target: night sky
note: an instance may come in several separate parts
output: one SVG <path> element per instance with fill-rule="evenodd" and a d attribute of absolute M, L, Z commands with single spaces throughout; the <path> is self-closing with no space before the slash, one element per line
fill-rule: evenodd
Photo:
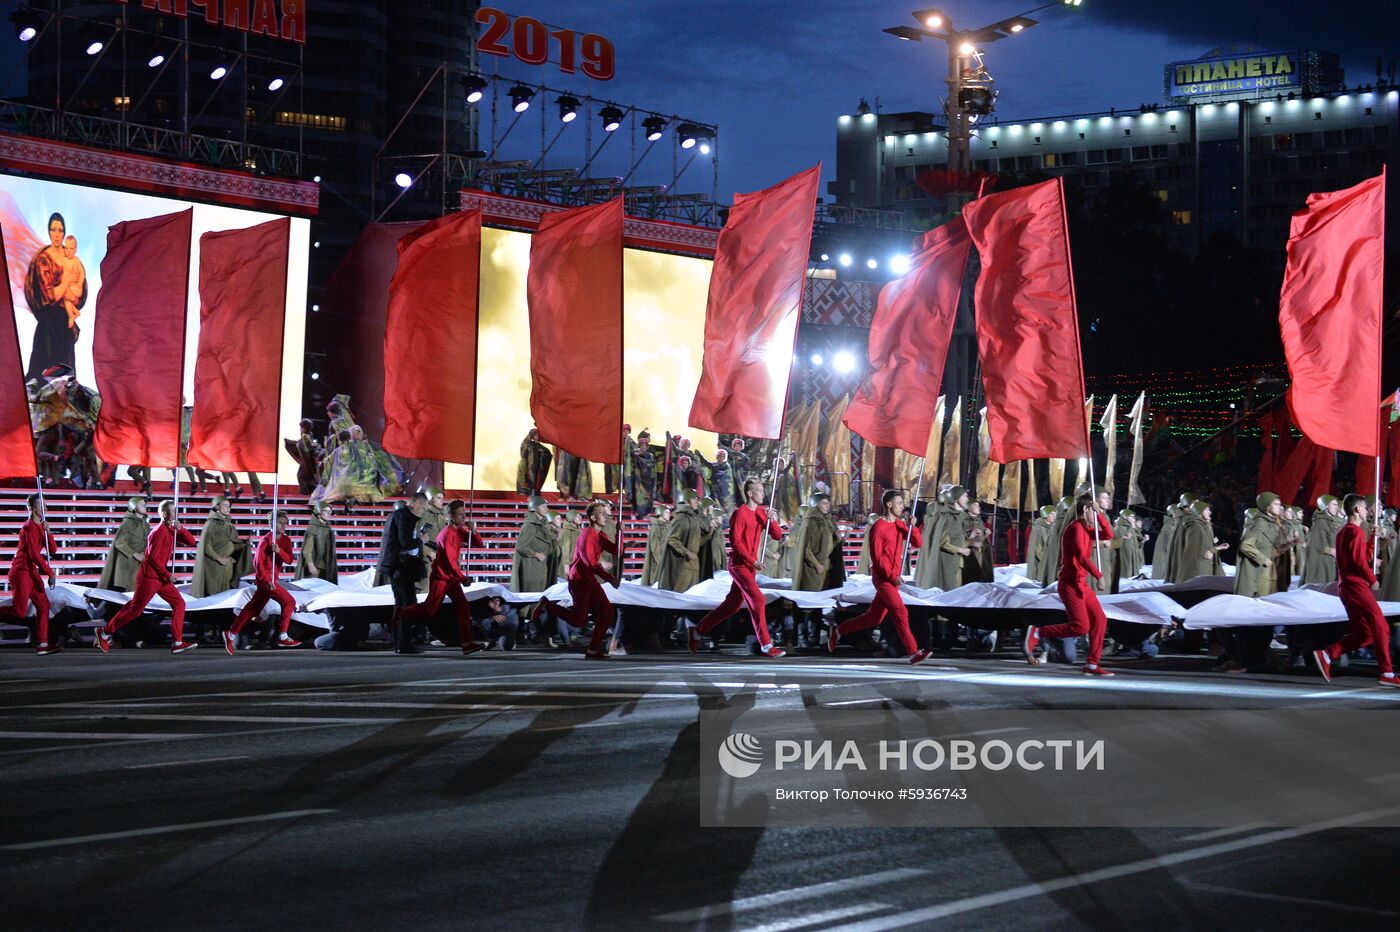
<path fill-rule="evenodd" d="M 885 111 L 939 110 L 947 56 L 942 43 L 904 43 L 880 31 L 887 26 L 915 24 L 910 11 L 937 5 L 962 29 L 984 25 L 1035 8 L 1035 0 L 955 0 L 928 4 L 906 0 L 812 0 L 808 2 L 633 0 L 501 0 L 498 5 L 512 13 L 533 15 L 550 23 L 608 36 L 617 47 L 618 75 L 612 82 L 575 81 L 579 90 L 718 124 L 721 132 L 720 199 L 729 202 L 734 192 L 760 189 L 821 159 L 826 180 L 833 178 L 836 117 L 854 110 L 862 96 Z M 1400 58 L 1395 2 L 1299 2 L 1271 0 L 1176 0 L 1170 4 L 1137 0 L 1086 0 L 1080 8 L 1052 7 L 1036 15 L 1039 25 L 988 47 L 986 63 L 1001 92 L 997 115 L 1004 120 L 1129 108 L 1162 100 L 1162 65 L 1234 44 L 1276 49 L 1320 48 L 1340 53 L 1349 84 L 1375 82 L 1375 58 Z M 556 84 L 562 76 L 544 65 L 534 79 Z M 706 182 L 704 177 L 687 176 L 679 187 L 693 190 Z M 511 73 L 525 78 L 532 69 L 513 63 Z"/>

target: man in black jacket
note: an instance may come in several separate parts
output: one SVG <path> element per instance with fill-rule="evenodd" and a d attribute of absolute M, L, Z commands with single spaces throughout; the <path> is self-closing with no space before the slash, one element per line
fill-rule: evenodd
<path fill-rule="evenodd" d="M 390 519 L 379 567 L 387 575 L 395 597 L 394 627 L 396 634 L 395 654 L 415 654 L 422 651 L 413 645 L 413 625 L 399 623 L 400 610 L 417 604 L 416 584 L 425 571 L 421 555 L 423 542 L 419 530 L 419 521 L 427 505 L 427 496 L 422 492 L 416 492 L 410 497 L 407 507 L 396 510 Z"/>

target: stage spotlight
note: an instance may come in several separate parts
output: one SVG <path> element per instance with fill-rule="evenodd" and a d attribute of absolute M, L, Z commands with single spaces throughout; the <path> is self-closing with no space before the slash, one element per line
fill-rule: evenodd
<path fill-rule="evenodd" d="M 312 177 L 313 182 L 318 184 L 322 182 L 322 178 L 319 174 Z"/>
<path fill-rule="evenodd" d="M 849 267 L 853 262 L 852 256 L 848 253 L 841 253 L 838 259 L 840 265 L 844 267 Z"/>
<path fill-rule="evenodd" d="M 277 76 L 270 81 L 267 87 L 269 92 L 276 92 L 281 90 L 285 85 L 285 81 L 282 77 Z"/>
<path fill-rule="evenodd" d="M 320 376 L 319 372 L 313 372 L 309 374 L 312 381 L 319 380 Z"/>
<path fill-rule="evenodd" d="M 211 70 L 209 75 L 210 79 L 216 81 L 224 79 L 228 73 L 228 67 L 223 64 L 216 64 Z"/>
<path fill-rule="evenodd" d="M 677 128 L 676 132 L 679 139 L 681 148 L 686 149 L 694 148 L 698 141 L 698 127 L 691 123 L 683 123 Z"/>
<path fill-rule="evenodd" d="M 833 366 L 838 373 L 846 374 L 854 371 L 856 367 L 856 360 L 854 355 L 848 351 L 840 351 L 834 357 L 833 362 Z"/>
<path fill-rule="evenodd" d="M 643 120 L 643 126 L 647 140 L 653 142 L 659 139 L 668 122 L 664 117 L 653 115 Z"/>
<path fill-rule="evenodd" d="M 397 186 L 403 189 L 411 187 L 414 181 L 413 177 L 406 172 L 399 172 L 394 177 L 394 181 Z"/>
<path fill-rule="evenodd" d="M 823 365 L 824 361 L 824 357 L 819 353 L 814 353 L 810 358 L 812 365 L 817 366 Z"/>
<path fill-rule="evenodd" d="M 868 269 L 874 270 L 878 268 L 879 262 L 874 258 L 868 259 L 866 264 Z"/>
<path fill-rule="evenodd" d="M 965 57 L 973 55 L 976 51 L 976 47 L 971 42 L 964 42 L 960 44 L 958 51 L 960 54 Z"/>
<path fill-rule="evenodd" d="M 487 81 L 477 75 L 466 75 L 460 81 L 465 94 L 465 99 L 468 104 L 472 104 L 481 100 L 484 95 L 484 91 L 487 86 Z"/>
<path fill-rule="evenodd" d="M 830 258 L 828 253 L 820 253 L 820 262 L 828 262 Z"/>
<path fill-rule="evenodd" d="M 600 110 L 600 117 L 603 122 L 603 128 L 605 132 L 612 132 L 618 129 L 624 116 L 623 110 L 613 105 L 608 105 Z"/>
<path fill-rule="evenodd" d="M 320 308 L 320 304 L 313 304 L 311 307 L 312 312 L 319 312 Z"/>
<path fill-rule="evenodd" d="M 891 271 L 900 275 L 906 274 L 910 268 L 910 260 L 908 255 L 899 254 L 892 257 L 889 262 Z"/>
<path fill-rule="evenodd" d="M 536 93 L 535 90 L 524 85 L 517 84 L 509 90 L 508 95 L 513 100 L 513 108 L 515 112 L 520 113 L 528 109 L 532 100 Z"/>
<path fill-rule="evenodd" d="M 94 39 L 87 46 L 85 50 L 87 55 L 91 56 L 95 56 L 101 52 L 105 46 L 105 44 L 102 40 Z"/>
<path fill-rule="evenodd" d="M 577 98 L 570 95 L 565 95 L 558 98 L 558 104 L 561 122 L 565 123 L 569 123 L 577 118 L 580 102 Z"/>
<path fill-rule="evenodd" d="M 148 67 L 153 69 L 159 67 L 165 63 L 166 57 L 163 53 L 157 52 L 148 59 Z"/>
<path fill-rule="evenodd" d="M 706 142 L 702 142 L 699 146 L 699 152 L 703 155 L 709 155 L 711 152 L 711 148 L 710 144 Z"/>
<path fill-rule="evenodd" d="M 29 42 L 36 38 L 42 23 L 41 18 L 29 9 L 20 9 L 13 13 L 10 18 L 14 25 L 17 39 L 21 42 Z"/>

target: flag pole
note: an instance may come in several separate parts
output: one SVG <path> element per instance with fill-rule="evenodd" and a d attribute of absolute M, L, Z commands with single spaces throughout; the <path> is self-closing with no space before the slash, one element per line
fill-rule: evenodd
<path fill-rule="evenodd" d="M 1380 406 L 1377 410 L 1377 452 L 1375 458 L 1375 495 L 1376 499 L 1375 514 L 1373 518 L 1374 535 L 1373 542 L 1373 576 L 1379 568 L 1380 558 L 1380 529 L 1382 509 L 1382 482 L 1381 471 L 1386 431 L 1384 415 L 1384 408 Z M 1378 380 L 1382 379 L 1384 313 L 1383 306 L 1377 308 L 1377 326 L 1376 343 Z M 1382 165 L 1382 203 L 1384 199 L 1387 182 L 1385 165 Z M 1385 229 L 1385 217 L 1382 211 L 1380 238 L 1380 242 L 1384 243 Z"/>
<path fill-rule="evenodd" d="M 902 579 L 912 537 L 912 532 L 914 516 L 921 492 L 927 460 L 926 456 L 921 458 L 921 463 L 918 477 L 916 484 L 913 502 L 910 506 L 910 533 L 905 535 L 903 549 L 899 566 Z"/>

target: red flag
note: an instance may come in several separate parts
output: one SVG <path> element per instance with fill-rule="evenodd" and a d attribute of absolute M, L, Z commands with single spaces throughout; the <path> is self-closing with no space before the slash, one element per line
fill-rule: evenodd
<path fill-rule="evenodd" d="M 0 272 L 4 272 L 0 310 L 4 320 L 0 322 L 0 478 L 32 478 L 38 475 L 25 379 L 14 311 L 7 259 L 2 236 L 0 233 Z"/>
<path fill-rule="evenodd" d="M 193 209 L 115 225 L 109 229 L 95 313 L 93 357 L 97 387 L 102 400 L 94 436 L 98 456 L 107 463 L 167 467 L 178 466 Z"/>
<path fill-rule="evenodd" d="M 277 465 L 282 357 L 291 221 L 285 217 L 245 229 L 205 233 L 201 238 L 199 285 L 201 304 L 199 341 L 194 383 L 194 405 L 188 461 L 193 465 L 224 471 L 276 472 Z"/>
<path fill-rule="evenodd" d="M 926 233 L 921 251 L 912 258 L 909 274 L 886 285 L 880 292 L 869 338 L 870 371 L 843 415 L 845 425 L 866 440 L 881 447 L 896 447 L 921 457 L 927 450 L 971 242 L 964 221 L 958 217 Z"/>
<path fill-rule="evenodd" d="M 624 205 L 621 197 L 608 202 L 545 215 L 532 239 L 527 284 L 531 339 L 531 412 L 541 440 L 594 463 L 619 463 L 621 459 L 623 372 L 623 311 L 622 276 Z"/>
<path fill-rule="evenodd" d="M 389 289 L 389 303 L 384 341 L 384 392 L 385 426 L 382 445 L 390 452 L 405 457 L 466 464 L 474 462 L 477 333 L 482 216 L 480 209 L 452 214 L 429 222 L 398 242 L 399 264 Z"/>
<path fill-rule="evenodd" d="M 720 234 L 708 291 L 702 372 L 688 420 L 690 427 L 757 438 L 780 439 L 797 328 L 800 319 L 821 165 L 812 168 L 760 192 L 737 195 L 728 220 Z"/>
<path fill-rule="evenodd" d="M 1040 458 L 1076 458 L 1088 455 L 1083 372 L 1061 178 L 977 199 L 963 208 L 963 214 L 983 265 L 976 287 L 977 328 L 991 439 L 990 459 L 1003 463 Z"/>
<path fill-rule="evenodd" d="M 1380 368 L 1383 285 L 1385 174 L 1345 190 L 1309 195 L 1306 208 L 1292 217 L 1279 315 L 1282 339 L 1292 382 L 1287 399 L 1295 421 L 1306 436 L 1321 446 L 1375 457 L 1379 451 L 1379 416 L 1375 402 L 1381 393 Z"/>

